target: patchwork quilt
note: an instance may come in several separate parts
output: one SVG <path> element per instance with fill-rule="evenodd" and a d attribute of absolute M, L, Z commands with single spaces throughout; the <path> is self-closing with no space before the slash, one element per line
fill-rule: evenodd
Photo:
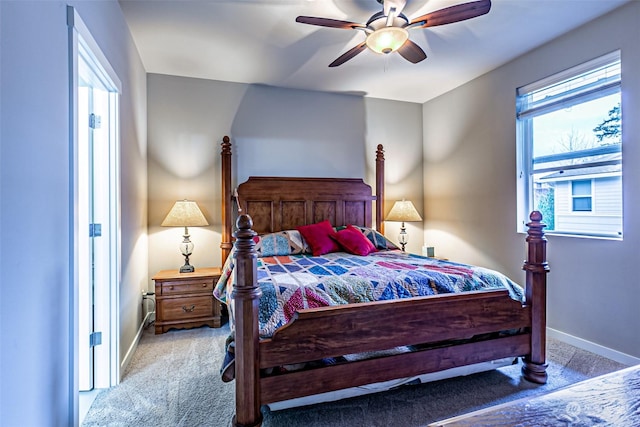
<path fill-rule="evenodd" d="M 302 309 L 353 303 L 378 301 L 457 292 L 493 289 L 507 289 L 512 299 L 524 301 L 524 292 L 522 288 L 502 274 L 489 269 L 414 255 L 395 250 L 380 250 L 367 256 L 358 256 L 343 252 L 336 252 L 316 257 L 306 253 L 266 256 L 258 257 L 258 283 L 262 291 L 259 307 L 259 325 L 261 338 L 271 337 L 276 330 L 291 320 L 295 312 Z M 213 295 L 229 306 L 231 326 L 233 330 L 233 316 L 231 298 L 233 287 L 233 259 L 230 255 Z"/>

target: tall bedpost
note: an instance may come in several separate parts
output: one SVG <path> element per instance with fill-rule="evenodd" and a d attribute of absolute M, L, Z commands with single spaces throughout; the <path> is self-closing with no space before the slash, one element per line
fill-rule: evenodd
<path fill-rule="evenodd" d="M 258 314 L 261 291 L 257 284 L 256 276 L 257 266 L 257 255 L 253 238 L 257 234 L 251 229 L 253 225 L 250 215 L 241 214 L 236 221 L 235 244 L 235 266 L 234 270 L 235 278 L 232 296 L 234 301 L 235 325 L 235 359 L 236 413 L 232 423 L 234 427 L 250 427 L 262 425 L 262 418 L 260 407 L 259 336 Z"/>
<path fill-rule="evenodd" d="M 521 372 L 526 380 L 542 384 L 547 382 L 546 363 L 546 276 L 549 271 L 549 267 L 546 258 L 546 240 L 543 229 L 547 226 L 542 223 L 542 214 L 534 210 L 530 215 L 530 221 L 527 225 L 528 229 L 527 244 L 527 258 L 523 267 L 526 272 L 526 300 L 531 309 L 531 352 L 524 359 L 524 364 Z"/>
<path fill-rule="evenodd" d="M 376 156 L 376 229 L 382 234 L 384 234 L 384 220 L 383 222 L 384 214 L 384 160 L 385 162 L 383 145 L 379 144 L 377 147 Z"/>
<path fill-rule="evenodd" d="M 223 266 L 232 248 L 232 241 L 231 237 L 232 229 L 232 203 L 231 199 L 232 195 L 231 182 L 231 145 L 229 136 L 224 136 L 221 146 L 221 172 L 222 176 L 221 183 L 222 198 L 221 209 L 222 235 L 220 247 L 221 247 L 221 264 Z"/>

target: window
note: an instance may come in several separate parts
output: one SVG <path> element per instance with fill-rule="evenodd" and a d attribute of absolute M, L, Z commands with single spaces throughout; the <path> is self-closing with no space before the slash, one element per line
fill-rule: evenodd
<path fill-rule="evenodd" d="M 622 239 L 623 212 L 622 207 L 622 126 L 621 95 L 621 53 L 617 51 L 517 89 L 516 101 L 518 176 L 518 199 L 519 231 L 523 231 L 531 210 L 541 211 L 549 233 Z"/>
<path fill-rule="evenodd" d="M 571 182 L 572 186 L 572 210 L 580 212 L 590 212 L 592 209 L 592 180 L 576 180 Z"/>

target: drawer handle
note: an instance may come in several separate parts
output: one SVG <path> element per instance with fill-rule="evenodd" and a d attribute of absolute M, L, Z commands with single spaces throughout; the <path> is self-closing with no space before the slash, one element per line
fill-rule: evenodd
<path fill-rule="evenodd" d="M 174 286 L 169 286 L 169 290 L 173 290 L 174 288 Z"/>
<path fill-rule="evenodd" d="M 185 307 L 187 306 L 182 306 L 183 313 L 184 312 L 193 312 L 195 308 L 195 305 L 193 305 L 189 308 Z"/>
<path fill-rule="evenodd" d="M 208 284 L 207 283 L 203 283 L 202 286 L 203 287 L 207 287 Z"/>

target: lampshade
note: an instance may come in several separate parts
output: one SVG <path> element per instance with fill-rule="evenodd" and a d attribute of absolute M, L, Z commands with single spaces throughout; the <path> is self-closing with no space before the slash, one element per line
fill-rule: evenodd
<path fill-rule="evenodd" d="M 406 42 L 409 37 L 408 31 L 403 28 L 392 26 L 385 26 L 376 30 L 367 37 L 366 42 L 367 47 L 368 47 L 375 52 L 387 54 L 395 51 L 401 47 Z"/>
<path fill-rule="evenodd" d="M 414 206 L 411 201 L 401 200 L 403 201 L 396 201 L 394 205 L 385 220 L 395 222 L 415 222 L 422 221 L 422 219 Z"/>
<path fill-rule="evenodd" d="M 160 226 L 205 226 L 209 225 L 206 219 L 195 201 L 183 200 L 176 202 Z"/>
<path fill-rule="evenodd" d="M 190 240 L 190 236 L 188 230 L 188 226 L 206 226 L 209 224 L 195 201 L 182 200 L 176 202 L 160 226 L 184 227 L 184 231 L 183 240 L 178 248 L 185 258 L 185 264 L 178 270 L 182 273 L 187 273 L 194 272 L 195 268 L 189 264 L 189 258 L 192 254 L 194 246 Z"/>
<path fill-rule="evenodd" d="M 405 247 L 408 242 L 408 237 L 405 226 L 405 222 L 413 222 L 422 221 L 422 219 L 417 211 L 411 201 L 405 201 L 404 199 L 401 201 L 396 201 L 390 212 L 385 219 L 387 221 L 398 222 L 402 223 L 398 239 L 403 252 L 405 251 Z"/>

